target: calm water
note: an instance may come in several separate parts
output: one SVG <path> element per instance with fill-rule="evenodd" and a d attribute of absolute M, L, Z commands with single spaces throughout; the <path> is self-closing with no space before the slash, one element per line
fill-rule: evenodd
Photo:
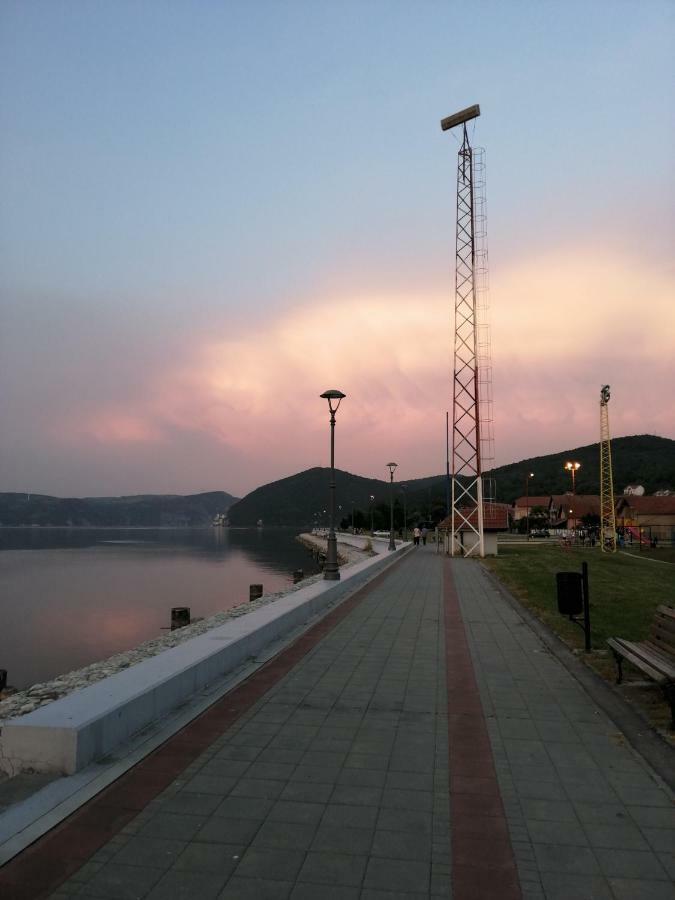
<path fill-rule="evenodd" d="M 8 669 L 8 683 L 20 689 L 106 657 L 164 633 L 161 627 L 169 625 L 171 606 L 189 606 L 193 617 L 208 616 L 248 600 L 250 583 L 263 583 L 266 592 L 280 590 L 292 584 L 292 571 L 302 568 L 307 576 L 318 571 L 309 552 L 295 540 L 297 529 L 96 529 L 0 528 L 0 668 Z"/>

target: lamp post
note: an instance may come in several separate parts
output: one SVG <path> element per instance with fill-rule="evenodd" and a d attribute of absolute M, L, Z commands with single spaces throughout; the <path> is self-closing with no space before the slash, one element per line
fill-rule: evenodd
<path fill-rule="evenodd" d="M 369 495 L 370 504 L 371 534 L 372 536 L 374 529 L 374 509 L 373 504 L 375 499 L 374 495 Z"/>
<path fill-rule="evenodd" d="M 327 550 L 326 563 L 324 569 L 324 580 L 340 580 L 340 574 L 337 559 L 337 544 L 334 526 L 335 512 L 335 482 L 334 449 L 335 416 L 341 401 L 346 395 L 338 390 L 327 390 L 319 396 L 327 400 L 330 413 L 331 443 L 331 463 L 329 517 L 329 533 L 327 541 Z M 333 401 L 337 401 L 334 406 Z"/>
<path fill-rule="evenodd" d="M 572 491 L 573 497 L 575 494 L 575 479 L 576 473 L 581 466 L 580 462 L 572 461 L 567 461 L 564 465 L 565 470 L 570 471 L 572 478 Z"/>
<path fill-rule="evenodd" d="M 407 485 L 401 485 L 401 491 L 403 495 L 404 513 L 404 540 L 407 541 L 408 540 L 407 529 Z"/>
<path fill-rule="evenodd" d="M 393 516 L 394 501 L 393 486 L 394 472 L 397 467 L 397 463 L 393 462 L 386 463 L 386 465 L 390 473 L 390 534 L 388 550 L 392 551 L 396 549 L 394 534 L 394 514 Z"/>
<path fill-rule="evenodd" d="M 354 519 L 354 513 L 355 501 L 351 499 L 351 528 L 352 534 L 355 534 Z"/>
<path fill-rule="evenodd" d="M 529 542 L 530 537 L 529 522 L 529 480 L 534 477 L 534 473 L 529 472 L 526 476 L 525 481 L 526 505 L 526 537 Z"/>
<path fill-rule="evenodd" d="M 575 479 L 576 473 L 582 465 L 578 461 L 567 461 L 564 466 L 565 470 L 570 471 L 572 478 L 572 496 L 575 497 Z M 573 528 L 573 532 L 575 532 L 576 524 L 576 520 L 574 519 L 572 520 Z M 572 509 L 570 509 L 570 514 L 572 514 Z"/>

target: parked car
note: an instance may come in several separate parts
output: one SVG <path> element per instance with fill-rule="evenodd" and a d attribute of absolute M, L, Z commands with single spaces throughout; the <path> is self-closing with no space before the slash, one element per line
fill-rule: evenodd
<path fill-rule="evenodd" d="M 550 533 L 549 533 L 548 529 L 533 529 L 530 533 L 531 537 L 537 537 L 546 538 L 550 537 Z"/>

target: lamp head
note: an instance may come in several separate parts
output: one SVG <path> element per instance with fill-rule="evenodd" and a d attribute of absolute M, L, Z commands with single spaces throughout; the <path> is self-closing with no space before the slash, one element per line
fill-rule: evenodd
<path fill-rule="evenodd" d="M 446 131 L 464 123 L 480 115 L 480 108 L 478 104 L 475 104 L 441 120 L 441 127 L 443 131 Z"/>
<path fill-rule="evenodd" d="M 393 476 L 394 472 L 398 465 L 398 464 L 394 462 L 390 462 L 386 464 L 386 465 L 390 472 L 391 477 L 393 478 Z"/>
<path fill-rule="evenodd" d="M 331 389 L 323 392 L 319 397 L 323 399 L 327 399 L 331 414 L 334 414 L 338 409 L 341 401 L 346 395 L 339 390 Z M 336 406 L 333 406 L 333 401 L 337 400 Z"/>

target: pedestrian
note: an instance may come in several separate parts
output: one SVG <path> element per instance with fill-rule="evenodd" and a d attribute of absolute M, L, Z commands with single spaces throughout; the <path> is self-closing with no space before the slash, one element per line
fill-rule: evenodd
<path fill-rule="evenodd" d="M 419 546 L 421 532 L 418 526 L 416 526 L 413 531 L 414 543 L 415 546 Z"/>
<path fill-rule="evenodd" d="M 421 534 L 423 545 L 426 546 L 427 537 L 428 531 L 426 527 L 422 527 Z"/>

